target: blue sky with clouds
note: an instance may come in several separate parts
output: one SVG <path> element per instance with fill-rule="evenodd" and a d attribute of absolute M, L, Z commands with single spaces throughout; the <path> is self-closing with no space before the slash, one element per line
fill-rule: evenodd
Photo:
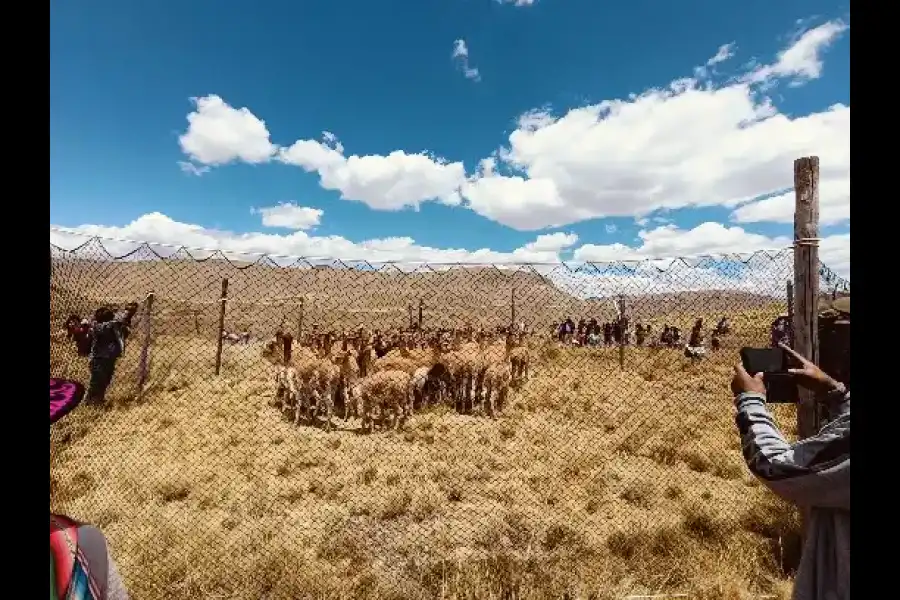
<path fill-rule="evenodd" d="M 259 252 L 348 258 L 505 261 L 608 260 L 738 251 L 782 246 L 790 240 L 792 159 L 816 153 L 822 160 L 822 259 L 849 275 L 849 2 L 811 1 L 751 3 L 633 1 L 615 4 L 584 0 L 397 0 L 391 3 L 197 0 L 187 3 L 98 1 L 87 4 L 51 3 L 50 124 L 51 225 L 105 236 Z"/>

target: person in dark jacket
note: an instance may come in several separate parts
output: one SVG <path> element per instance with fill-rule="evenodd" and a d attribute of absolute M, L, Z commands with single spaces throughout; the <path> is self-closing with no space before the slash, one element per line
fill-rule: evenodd
<path fill-rule="evenodd" d="M 94 322 L 91 328 L 90 377 L 86 399 L 87 403 L 103 403 L 105 399 L 105 394 L 112 380 L 115 370 L 116 362 L 123 352 L 131 321 L 138 308 L 137 303 L 130 303 L 125 309 L 117 312 L 108 307 L 100 307 L 95 313 Z"/>
<path fill-rule="evenodd" d="M 750 376 L 740 363 L 736 366 L 732 385 L 737 411 L 736 422 L 741 438 L 743 456 L 751 472 L 775 494 L 796 505 L 810 511 L 800 564 L 796 575 L 793 596 L 794 600 L 850 600 L 850 533 L 851 529 L 850 440 L 850 393 L 846 386 L 825 373 L 817 366 L 782 343 L 782 348 L 793 355 L 802 367 L 791 370 L 800 384 L 816 393 L 817 399 L 826 410 L 826 422 L 815 435 L 791 444 L 779 430 L 765 403 L 766 391 L 762 375 Z M 849 316 L 849 298 L 834 308 Z"/>

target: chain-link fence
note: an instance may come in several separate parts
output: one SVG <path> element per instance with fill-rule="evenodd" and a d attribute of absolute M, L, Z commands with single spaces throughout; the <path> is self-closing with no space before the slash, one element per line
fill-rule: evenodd
<path fill-rule="evenodd" d="M 779 597 L 797 556 L 797 515 L 759 485 L 743 466 L 728 385 L 741 346 L 768 346 L 787 309 L 786 282 L 792 278 L 792 251 L 631 263 L 562 265 L 471 265 L 380 264 L 237 257 L 94 239 L 72 251 L 51 246 L 51 375 L 90 381 L 85 333 L 97 307 L 140 303 L 108 391 L 54 426 L 51 437 L 51 509 L 102 527 L 129 588 L 136 599 L 223 598 L 611 598 L 663 596 L 700 598 Z M 849 284 L 822 267 L 823 295 L 849 291 Z M 794 436 L 795 408 L 776 406 L 779 425 Z"/>

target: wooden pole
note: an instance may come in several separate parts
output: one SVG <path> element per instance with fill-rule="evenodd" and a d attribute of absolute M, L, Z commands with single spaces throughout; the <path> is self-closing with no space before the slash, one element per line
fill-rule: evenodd
<path fill-rule="evenodd" d="M 149 372 L 149 351 L 151 342 L 152 322 L 152 311 L 155 294 L 151 291 L 146 298 L 142 324 L 143 326 L 143 336 L 140 355 L 137 382 L 137 394 L 138 401 L 142 399 L 144 388 Z"/>
<path fill-rule="evenodd" d="M 787 315 L 792 327 L 794 311 L 794 287 L 793 282 L 789 280 L 786 284 Z"/>
<path fill-rule="evenodd" d="M 418 307 L 418 328 L 421 332 L 423 325 L 423 320 L 424 300 L 421 298 L 419 298 Z"/>
<path fill-rule="evenodd" d="M 625 343 L 626 333 L 624 325 L 625 323 L 625 299 L 624 295 L 620 295 L 618 300 L 619 316 L 618 320 L 619 332 L 619 362 L 620 370 L 624 370 L 625 366 Z"/>
<path fill-rule="evenodd" d="M 805 157 L 794 161 L 795 206 L 794 225 L 794 310 L 792 317 L 792 340 L 794 349 L 800 354 L 813 362 L 818 363 L 818 323 L 819 277 L 818 239 L 819 235 L 819 157 Z M 800 387 L 797 414 L 797 426 L 799 438 L 804 439 L 814 434 L 818 426 L 818 412 L 814 394 Z M 806 537 L 810 517 L 808 508 L 801 508 L 802 536 Z"/>
<path fill-rule="evenodd" d="M 511 331 L 515 330 L 514 329 L 516 324 L 516 288 L 512 286 L 511 291 L 511 317 L 510 315 L 511 323 L 510 321 Z"/>
<path fill-rule="evenodd" d="M 228 285 L 228 279 L 223 277 L 220 301 L 220 305 L 218 325 L 218 333 L 216 357 L 215 368 L 215 376 L 220 374 L 223 345 L 223 337 Z"/>
<path fill-rule="evenodd" d="M 794 227 L 794 309 L 792 317 L 792 329 L 794 349 L 814 363 L 818 362 L 818 328 L 819 268 L 818 246 L 819 238 L 819 157 L 804 157 L 794 161 L 795 206 Z M 797 419 L 798 432 L 801 439 L 814 435 L 818 427 L 817 410 L 814 395 L 805 390 L 801 390 Z"/>

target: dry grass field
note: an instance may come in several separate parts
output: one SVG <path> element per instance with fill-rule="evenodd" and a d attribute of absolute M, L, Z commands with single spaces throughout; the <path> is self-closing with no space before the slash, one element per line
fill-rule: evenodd
<path fill-rule="evenodd" d="M 330 269 L 236 268 L 220 261 L 101 262 L 65 256 L 55 261 L 51 286 L 51 328 L 56 329 L 70 312 L 85 314 L 99 303 L 137 301 L 154 291 L 150 374 L 140 400 L 135 385 L 145 313 L 141 311 L 104 407 L 83 406 L 52 428 L 50 508 L 98 525 L 104 529 L 134 599 L 225 599 L 616 599 L 661 594 L 700 599 L 786 598 L 797 553 L 797 516 L 750 477 L 742 463 L 728 384 L 739 347 L 768 343 L 768 324 L 783 309 L 769 297 L 737 292 L 643 293 L 627 300 L 628 316 L 653 325 L 656 335 L 666 323 L 688 331 L 695 317 L 731 316 L 734 332 L 708 360 L 694 366 L 677 350 L 628 347 L 620 370 L 617 349 L 562 348 L 538 335 L 532 342 L 532 378 L 495 420 L 435 408 L 417 413 L 402 431 L 359 435 L 358 421 L 338 422 L 337 432 L 291 424 L 273 406 L 273 367 L 261 357 L 262 340 L 278 328 L 404 327 L 422 299 L 425 327 L 507 324 L 513 313 L 544 335 L 551 323 L 569 315 L 612 319 L 612 301 L 573 297 L 531 270 L 465 269 L 411 274 Z M 214 375 L 219 297 L 222 277 L 230 279 L 225 329 L 250 329 L 255 339 L 249 346 L 225 344 L 221 375 Z M 67 343 L 51 337 L 51 375 L 87 380 L 87 362 Z M 791 436 L 795 418 L 791 407 L 778 407 L 775 415 Z"/>
<path fill-rule="evenodd" d="M 288 423 L 269 403 L 273 394 L 272 367 L 260 357 L 260 344 L 225 346 L 221 376 L 213 376 L 215 343 L 205 336 L 171 335 L 159 326 L 152 345 L 152 367 L 146 393 L 139 402 L 133 395 L 139 345 L 131 342 L 118 368 L 107 408 L 82 407 L 54 427 L 51 438 L 51 509 L 99 525 L 106 533 L 134 599 L 475 599 L 626 598 L 630 595 L 681 594 L 697 599 L 787 598 L 790 565 L 796 562 L 796 514 L 755 482 L 742 463 L 727 383 L 740 345 L 766 343 L 768 322 L 779 312 L 775 307 L 731 311 L 735 332 L 710 359 L 693 366 L 676 350 L 626 349 L 626 369 L 619 370 L 617 349 L 572 349 L 535 339 L 533 377 L 496 420 L 435 409 L 418 413 L 402 431 L 359 435 L 352 420 L 333 432 Z M 86 363 L 66 344 L 51 341 L 51 374 L 87 380 Z M 792 436 L 794 419 L 790 407 L 778 407 L 777 418 Z M 686 314 L 673 318 L 684 330 L 692 318 Z M 57 311 L 63 314 L 73 306 L 70 293 Z"/>

